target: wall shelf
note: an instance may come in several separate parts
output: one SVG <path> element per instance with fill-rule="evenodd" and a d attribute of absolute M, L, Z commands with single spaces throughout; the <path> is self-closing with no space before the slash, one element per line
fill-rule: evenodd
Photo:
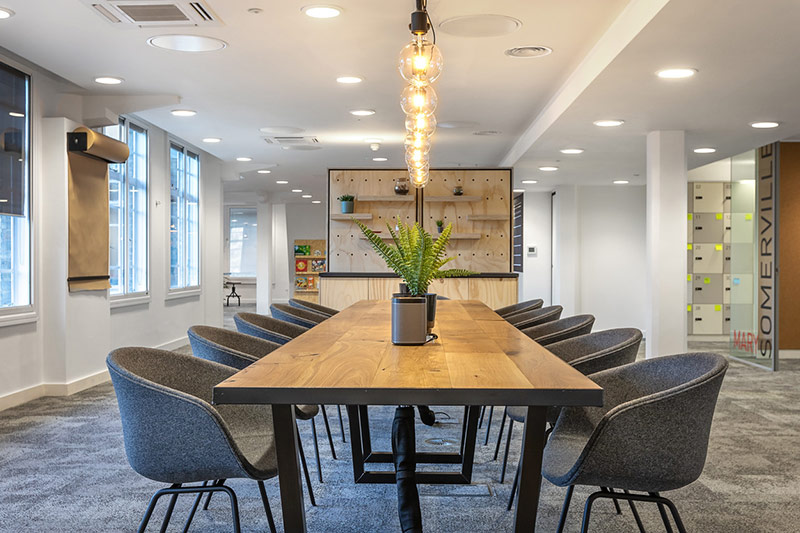
<path fill-rule="evenodd" d="M 481 238 L 481 233 L 451 233 L 450 240 L 477 240 Z M 385 240 L 393 238 L 390 234 L 377 234 L 380 238 Z M 367 240 L 367 237 L 362 234 L 358 237 L 363 240 Z M 437 239 L 438 233 L 436 233 L 431 236 Z"/>
<path fill-rule="evenodd" d="M 318 293 L 319 291 L 315 289 L 314 290 L 304 289 L 295 289 L 295 293 Z"/>
<path fill-rule="evenodd" d="M 351 221 L 352 219 L 361 220 L 372 220 L 374 216 L 370 213 L 353 213 L 349 214 L 334 214 L 330 215 L 330 220 Z"/>
<path fill-rule="evenodd" d="M 469 221 L 504 221 L 509 220 L 509 215 L 505 214 L 468 214 L 465 218 Z"/>
<path fill-rule="evenodd" d="M 424 201 L 432 203 L 435 202 L 445 203 L 452 202 L 478 202 L 484 199 L 479 196 L 465 196 L 467 195 L 457 196 L 453 195 L 451 196 L 428 196 L 424 197 Z"/>
<path fill-rule="evenodd" d="M 325 259 L 327 255 L 294 255 L 293 257 L 296 259 Z"/>
<path fill-rule="evenodd" d="M 320 272 L 313 272 L 295 271 L 296 275 L 319 275 Z"/>
<path fill-rule="evenodd" d="M 384 196 L 362 195 L 357 196 L 357 201 L 368 202 L 414 202 L 417 195 L 398 195 Z"/>

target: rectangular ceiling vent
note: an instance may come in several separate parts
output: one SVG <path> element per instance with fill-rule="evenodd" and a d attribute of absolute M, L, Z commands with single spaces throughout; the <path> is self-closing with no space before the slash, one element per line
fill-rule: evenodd
<path fill-rule="evenodd" d="M 202 1 L 174 0 L 84 0 L 84 2 L 90 4 L 94 11 L 113 24 L 123 26 L 150 27 L 191 26 L 218 26 L 222 24 L 207 4 Z"/>
<path fill-rule="evenodd" d="M 268 144 L 277 144 L 283 146 L 304 146 L 315 145 L 319 143 L 319 141 L 316 137 L 290 136 L 278 136 L 274 137 L 266 137 L 265 140 Z"/>

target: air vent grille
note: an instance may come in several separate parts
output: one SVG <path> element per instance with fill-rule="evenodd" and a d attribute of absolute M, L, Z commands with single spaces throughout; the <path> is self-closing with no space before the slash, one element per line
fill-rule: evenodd
<path fill-rule="evenodd" d="M 221 26 L 220 21 L 206 3 L 201 0 L 82 0 L 82 2 L 90 6 L 107 21 L 120 26 L 158 27 L 215 26 Z"/>
<path fill-rule="evenodd" d="M 213 21 L 214 19 L 200 2 L 191 2 L 190 5 L 201 19 L 205 21 Z"/>
<path fill-rule="evenodd" d="M 127 15 L 134 23 L 161 23 L 186 22 L 190 20 L 176 4 L 118 4 L 117 8 Z"/>
<path fill-rule="evenodd" d="M 99 4 L 93 4 L 92 7 L 110 22 L 114 24 L 123 22 L 105 7 Z"/>
<path fill-rule="evenodd" d="M 282 146 L 308 146 L 318 144 L 319 140 L 315 137 L 291 136 L 276 136 L 274 137 L 268 137 L 264 140 L 269 144 L 278 144 Z"/>

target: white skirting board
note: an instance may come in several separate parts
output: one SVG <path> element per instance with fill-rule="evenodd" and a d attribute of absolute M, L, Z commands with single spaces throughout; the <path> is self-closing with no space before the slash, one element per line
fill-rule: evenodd
<path fill-rule="evenodd" d="M 0 411 L 17 406 L 42 397 L 51 396 L 68 396 L 111 380 L 107 369 L 101 371 L 68 383 L 43 383 L 0 397 Z M 188 344 L 188 335 L 154 347 L 165 350 L 174 350 Z"/>

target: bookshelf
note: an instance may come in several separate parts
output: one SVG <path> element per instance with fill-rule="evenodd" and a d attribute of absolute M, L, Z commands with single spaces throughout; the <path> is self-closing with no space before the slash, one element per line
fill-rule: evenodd
<path fill-rule="evenodd" d="M 324 239 L 296 239 L 294 243 L 293 251 L 294 265 L 294 271 L 293 298 L 319 303 L 319 273 L 327 271 L 327 257 Z"/>

